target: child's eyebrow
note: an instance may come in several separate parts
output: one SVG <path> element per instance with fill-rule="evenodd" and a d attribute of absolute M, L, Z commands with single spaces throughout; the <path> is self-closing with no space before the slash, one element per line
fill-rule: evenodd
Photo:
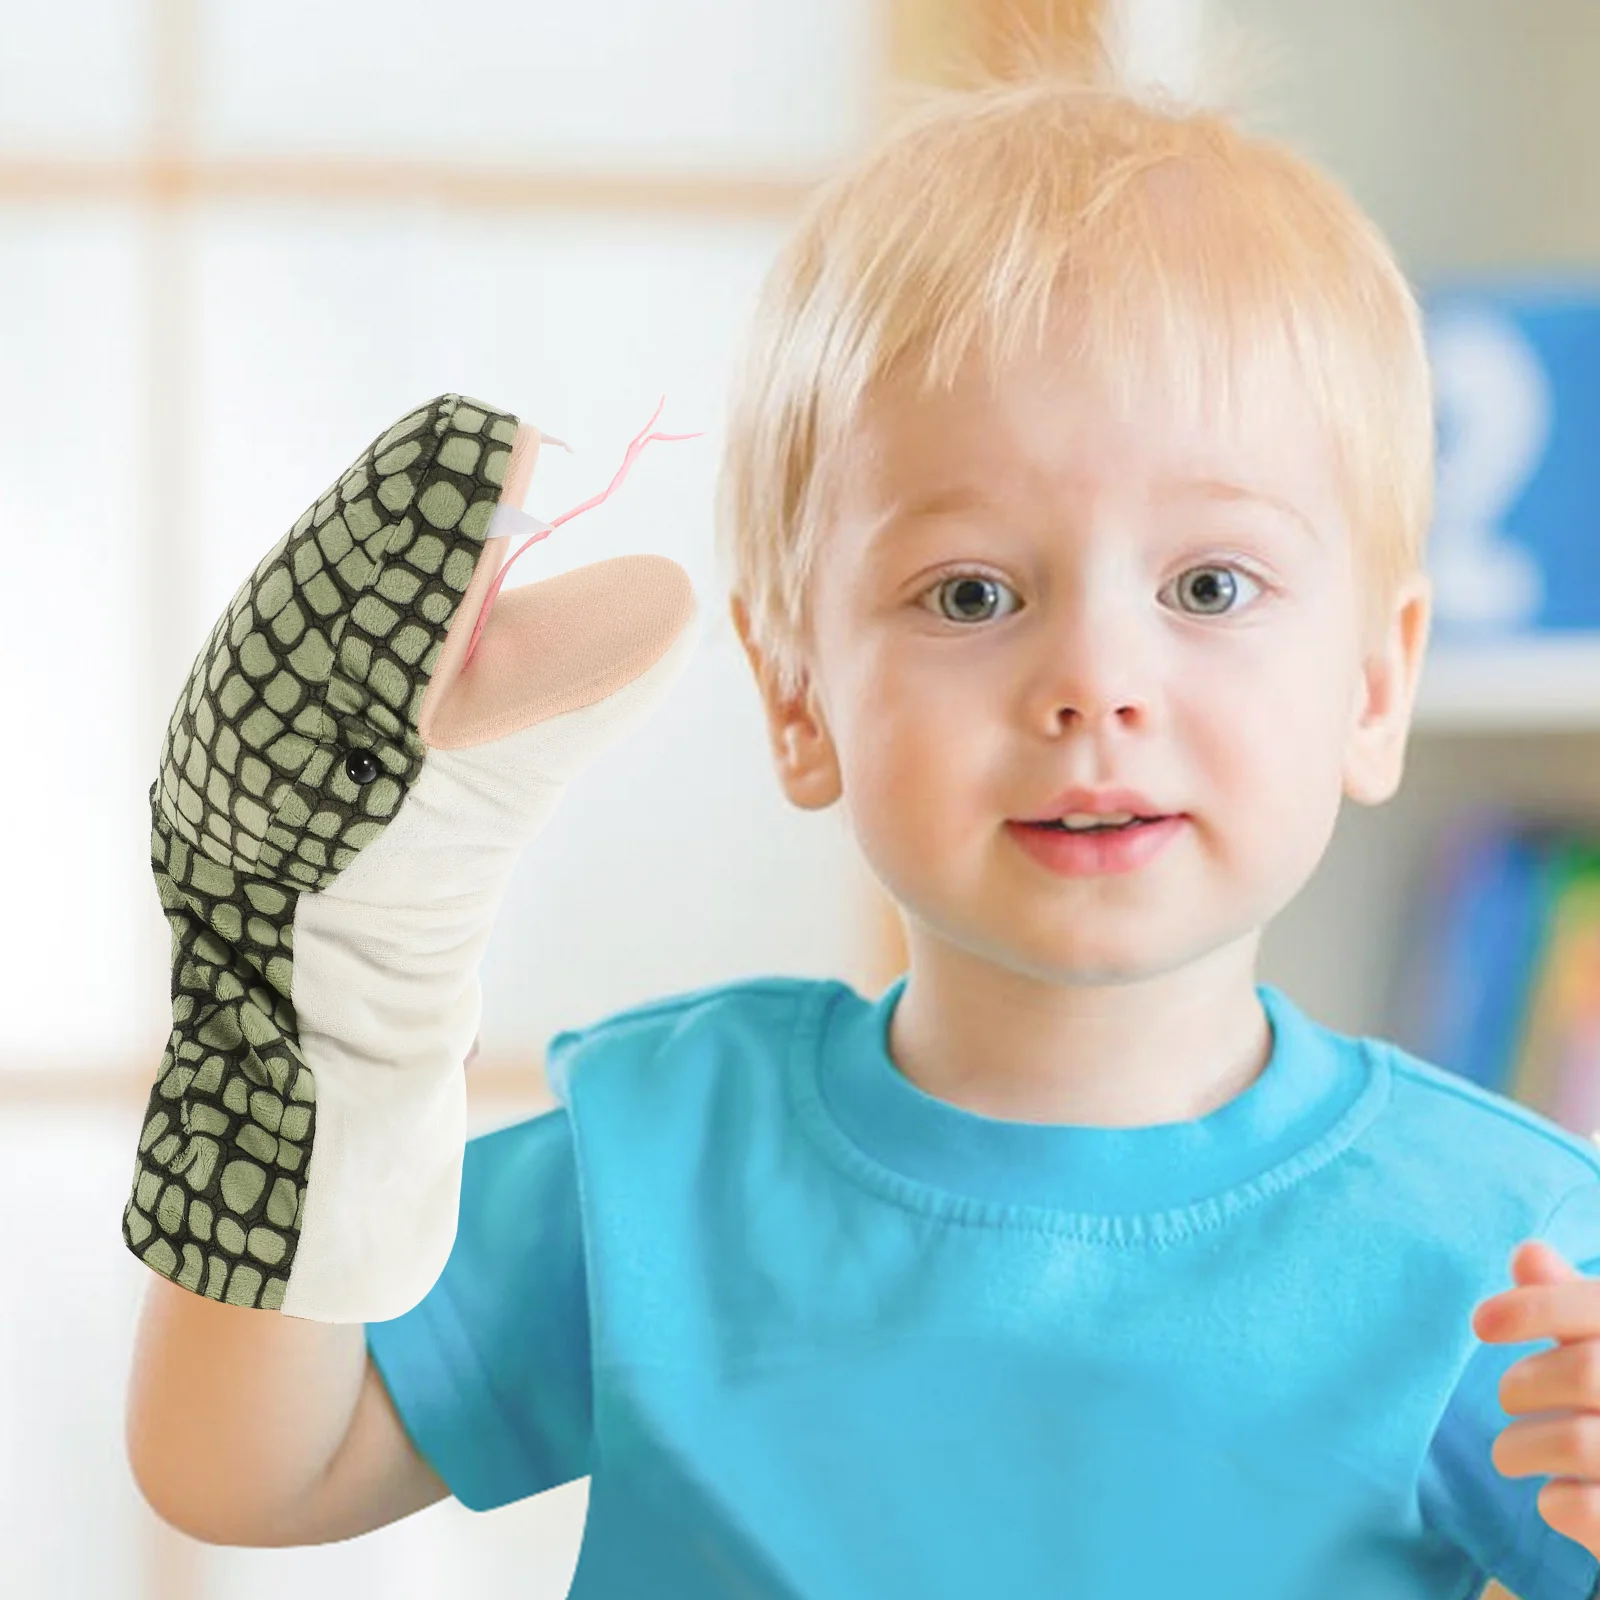
<path fill-rule="evenodd" d="M 971 485 L 957 485 L 939 489 L 917 497 L 909 502 L 894 501 L 883 507 L 871 520 L 867 529 L 868 547 L 881 547 L 890 528 L 949 514 L 984 508 L 993 504 L 992 498 L 982 487 Z"/>
<path fill-rule="evenodd" d="M 1215 477 L 1202 477 L 1166 480 L 1158 497 L 1163 500 L 1196 497 L 1228 503 L 1253 502 L 1275 511 L 1301 526 L 1315 542 L 1322 542 L 1322 531 L 1297 505 L 1265 489 Z M 871 541 L 877 543 L 891 526 L 929 518 L 983 508 L 992 504 L 992 497 L 980 486 L 962 484 L 940 488 L 904 504 L 892 505 L 872 524 Z"/>
<path fill-rule="evenodd" d="M 886 561 L 900 541 L 890 538 L 891 530 L 903 530 L 909 524 L 995 505 L 994 496 L 975 483 L 956 483 L 890 505 L 870 523 L 866 541 L 866 561 L 875 566 Z M 1229 478 L 1202 477 L 1194 478 L 1167 478 L 1157 487 L 1156 502 L 1196 499 L 1264 507 L 1298 526 L 1316 544 L 1323 544 L 1323 530 L 1293 502 L 1258 485 L 1232 482 Z"/>
<path fill-rule="evenodd" d="M 1162 500 L 1189 496 L 1231 503 L 1254 503 L 1275 511 L 1297 524 L 1316 542 L 1322 543 L 1322 531 L 1302 510 L 1291 502 L 1262 488 L 1220 479 L 1208 477 L 1170 480 L 1163 486 Z"/>
<path fill-rule="evenodd" d="M 896 565 L 906 551 L 905 538 L 915 539 L 919 529 L 935 518 L 995 506 L 995 498 L 982 484 L 958 483 L 942 486 L 905 501 L 891 503 L 869 522 L 861 552 L 864 573 L 873 574 Z M 1198 499 L 1229 505 L 1256 506 L 1300 529 L 1319 549 L 1325 545 L 1323 529 L 1294 503 L 1262 487 L 1215 476 L 1166 477 L 1157 486 L 1153 499 L 1159 504 Z"/>
<path fill-rule="evenodd" d="M 990 497 L 979 486 L 957 485 L 935 491 L 902 508 L 892 508 L 888 520 L 908 520 L 980 508 L 990 503 Z"/>
<path fill-rule="evenodd" d="M 980 487 L 968 484 L 938 489 L 908 502 L 894 501 L 882 509 L 867 522 L 861 548 L 869 563 L 878 564 L 888 560 L 899 545 L 899 540 L 891 537 L 891 530 L 942 515 L 982 508 L 993 503 L 992 498 Z"/>

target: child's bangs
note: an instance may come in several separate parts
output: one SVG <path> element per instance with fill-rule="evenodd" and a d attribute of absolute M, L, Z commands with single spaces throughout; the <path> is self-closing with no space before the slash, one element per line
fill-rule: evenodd
<path fill-rule="evenodd" d="M 1000 365 L 1020 355 L 1055 350 L 1126 407 L 1154 392 L 1189 415 L 1228 413 L 1241 422 L 1272 399 L 1287 376 L 1301 381 L 1344 455 L 1349 416 L 1338 395 L 1361 393 L 1360 374 L 1339 369 L 1368 365 L 1371 308 L 1347 303 L 1338 261 L 1329 262 L 1325 244 L 1309 249 L 1307 221 L 1289 214 L 1302 196 L 1282 193 L 1280 185 L 1244 185 L 1235 173 L 1223 184 L 1217 164 L 1179 159 L 1116 175 L 1059 217 L 1022 208 L 1006 202 L 1014 226 L 1003 250 L 973 253 L 969 272 L 959 272 L 960 256 L 945 248 L 949 278 L 929 294 L 927 274 L 907 275 L 924 316 L 907 308 L 897 320 L 907 334 L 896 364 L 914 359 L 924 389 L 945 387 L 969 354 Z M 990 231 L 969 214 L 969 224 L 980 238 Z M 1323 218 L 1311 236 L 1324 240 L 1329 224 Z"/>

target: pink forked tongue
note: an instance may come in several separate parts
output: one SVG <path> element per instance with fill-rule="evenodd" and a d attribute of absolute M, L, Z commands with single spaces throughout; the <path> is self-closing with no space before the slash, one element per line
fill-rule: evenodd
<path fill-rule="evenodd" d="M 664 395 L 650 421 L 628 447 L 621 465 L 611 483 L 604 491 L 553 519 L 549 527 L 531 536 L 503 565 L 488 592 L 474 627 L 461 670 L 466 671 L 497 594 L 513 562 L 533 544 L 540 541 L 561 524 L 599 505 L 618 488 L 645 445 L 652 440 L 676 441 L 701 437 L 701 433 L 674 435 L 650 432 L 664 407 Z"/>

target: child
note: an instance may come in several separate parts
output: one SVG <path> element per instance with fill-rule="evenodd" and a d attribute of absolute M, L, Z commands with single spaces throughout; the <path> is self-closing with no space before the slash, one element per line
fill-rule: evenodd
<path fill-rule="evenodd" d="M 820 195 L 770 276 L 732 412 L 722 512 L 732 551 L 734 619 L 759 683 L 784 793 L 807 809 L 843 802 L 866 859 L 906 915 L 909 970 L 875 1001 L 833 981 L 764 977 L 661 1000 L 553 1040 L 548 1065 L 562 1108 L 470 1142 L 454 1254 L 416 1310 L 360 1332 L 215 1304 L 154 1281 L 135 1373 L 129 1433 L 140 1484 L 165 1516 L 205 1540 L 270 1545 L 349 1538 L 451 1494 L 480 1511 L 592 1475 L 575 1596 L 1070 1600 L 1464 1600 L 1495 1575 L 1526 1600 L 1577 1600 L 1595 1588 L 1596 1557 L 1541 1517 L 1539 1467 L 1502 1472 L 1500 1378 L 1524 1349 L 1479 1339 L 1471 1319 L 1520 1241 L 1538 1235 L 1580 1266 L 1600 1258 L 1600 1157 L 1549 1121 L 1380 1041 L 1334 1034 L 1253 976 L 1262 930 L 1316 870 L 1344 797 L 1375 806 L 1396 792 L 1430 610 L 1421 557 L 1433 476 L 1429 385 L 1415 302 L 1376 230 L 1325 176 L 1227 122 L 1045 77 L 937 99 Z"/>

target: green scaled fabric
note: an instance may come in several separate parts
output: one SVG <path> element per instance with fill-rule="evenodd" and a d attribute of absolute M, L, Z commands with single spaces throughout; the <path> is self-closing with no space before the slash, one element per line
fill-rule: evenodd
<path fill-rule="evenodd" d="M 154 1270 L 198 1294 L 239 1306 L 278 1309 L 294 1265 L 317 1121 L 315 1084 L 301 1053 L 291 996 L 295 908 L 300 892 L 322 890 L 388 825 L 425 760 L 416 720 L 439 651 L 474 573 L 508 466 L 518 419 L 479 402 L 449 393 L 410 414 L 378 438 L 260 562 L 200 651 L 163 742 L 159 781 L 150 787 L 152 869 L 172 934 L 173 1028 L 148 1105 L 122 1231 L 128 1247 Z"/>

